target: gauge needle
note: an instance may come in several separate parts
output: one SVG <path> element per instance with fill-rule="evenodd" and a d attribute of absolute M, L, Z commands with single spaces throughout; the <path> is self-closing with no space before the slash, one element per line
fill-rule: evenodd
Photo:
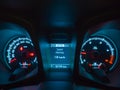
<path fill-rule="evenodd" d="M 88 54 L 86 52 L 81 52 L 80 54 L 84 55 Z"/>
<path fill-rule="evenodd" d="M 9 62 L 12 63 L 16 61 L 16 58 L 14 58 Z"/>

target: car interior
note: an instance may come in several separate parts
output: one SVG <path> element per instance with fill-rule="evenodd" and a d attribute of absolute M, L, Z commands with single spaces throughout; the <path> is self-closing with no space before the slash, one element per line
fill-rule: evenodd
<path fill-rule="evenodd" d="M 120 9 L 120 5 L 119 0 L 0 0 L 0 90 L 110 90 L 119 90 L 120 88 L 120 52 L 120 15 L 119 11 Z"/>

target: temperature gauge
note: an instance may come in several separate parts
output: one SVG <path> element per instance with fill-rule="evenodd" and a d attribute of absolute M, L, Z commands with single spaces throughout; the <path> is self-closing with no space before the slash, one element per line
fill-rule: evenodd
<path fill-rule="evenodd" d="M 14 70 L 18 68 L 27 68 L 31 67 L 36 66 L 37 62 L 37 59 L 33 44 L 31 40 L 32 39 L 30 39 L 26 37 L 18 37 L 16 38 L 15 38 L 9 41 L 5 49 L 4 54 L 6 64 L 8 68 Z"/>
<path fill-rule="evenodd" d="M 117 49 L 115 45 L 112 40 L 106 37 L 98 36 L 94 37 L 92 37 L 85 41 L 82 46 L 81 48 L 80 55 L 80 64 L 86 68 L 91 69 L 89 68 L 96 69 L 103 69 L 105 72 L 110 71 L 114 68 L 117 62 L 117 56 L 118 54 Z"/>

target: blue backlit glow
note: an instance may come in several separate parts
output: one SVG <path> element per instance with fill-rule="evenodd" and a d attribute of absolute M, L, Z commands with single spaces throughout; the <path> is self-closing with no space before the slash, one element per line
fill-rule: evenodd
<path fill-rule="evenodd" d="M 73 6 L 71 2 L 69 2 L 69 0 L 68 1 L 64 0 L 65 1 L 59 0 L 61 1 L 55 1 L 52 6 L 51 8 L 50 6 L 49 14 L 48 18 L 49 17 L 48 21 L 49 19 L 49 24 L 52 26 L 60 27 L 64 27 L 73 26 L 75 18 L 74 20 L 73 16 L 74 18 L 74 13 L 76 13 L 72 10 L 74 10 L 73 7 L 74 9 L 74 4 Z"/>

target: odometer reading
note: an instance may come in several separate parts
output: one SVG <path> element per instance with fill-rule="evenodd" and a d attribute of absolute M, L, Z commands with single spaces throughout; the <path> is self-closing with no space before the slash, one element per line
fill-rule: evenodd
<path fill-rule="evenodd" d="M 85 68 L 88 67 L 86 68 L 98 69 L 102 69 L 106 71 L 107 73 L 107 71 L 111 71 L 113 69 L 117 62 L 117 50 L 115 45 L 112 40 L 109 39 L 105 37 L 106 38 L 98 36 L 96 37 L 92 37 L 85 41 L 83 44 L 81 48 L 80 55 L 80 62 Z"/>

